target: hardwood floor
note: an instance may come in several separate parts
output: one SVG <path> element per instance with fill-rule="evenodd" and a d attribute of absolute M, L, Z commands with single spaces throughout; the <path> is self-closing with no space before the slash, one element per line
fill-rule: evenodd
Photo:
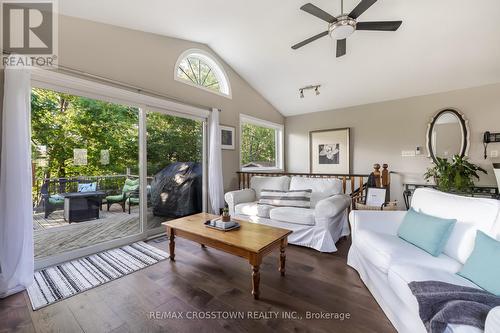
<path fill-rule="evenodd" d="M 165 261 L 140 271 L 34 312 L 25 292 L 0 300 L 0 332 L 182 332 L 385 332 L 396 332 L 353 269 L 346 266 L 346 257 L 350 243 L 347 239 L 339 242 L 339 252 L 331 255 L 292 245 L 287 248 L 286 276 L 281 278 L 278 268 L 279 250 L 265 258 L 261 267 L 261 300 L 255 301 L 251 294 L 251 269 L 247 261 L 209 248 L 203 248 L 192 242 L 178 238 L 176 242 L 176 262 Z M 188 315 L 214 314 L 218 311 L 233 311 L 234 315 L 243 314 L 245 319 L 186 319 Z M 348 313 L 351 318 L 342 320 L 305 319 L 306 311 L 318 313 Z M 149 243 L 168 252 L 167 238 Z M 299 316 L 303 319 L 283 319 L 283 313 Z M 175 312 L 181 312 L 184 318 L 165 318 Z M 254 316 L 268 316 L 259 320 L 250 318 L 249 311 Z M 273 318 L 271 312 L 278 312 L 278 318 Z"/>

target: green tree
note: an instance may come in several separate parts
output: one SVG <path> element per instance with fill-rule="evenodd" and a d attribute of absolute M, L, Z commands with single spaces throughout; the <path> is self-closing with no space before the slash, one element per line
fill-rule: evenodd
<path fill-rule="evenodd" d="M 168 115 L 156 113 L 148 113 L 147 118 L 147 143 L 148 165 L 148 174 L 153 175 L 172 162 L 202 162 L 203 142 L 203 131 L 202 122 Z"/>
<path fill-rule="evenodd" d="M 241 150 L 242 161 L 243 165 L 247 164 L 251 162 L 258 163 L 265 163 L 269 165 L 274 165 L 276 153 L 276 131 L 272 129 L 249 124 L 243 124 L 242 127 Z"/>
<path fill-rule="evenodd" d="M 133 174 L 138 174 L 139 146 L 139 112 L 137 108 L 36 88 L 32 92 L 31 102 L 32 154 L 35 165 L 35 177 L 39 179 L 48 178 L 59 178 L 81 176 L 98 176 L 124 174 L 128 167 Z M 203 133 L 202 123 L 198 121 L 151 112 L 147 116 L 147 137 L 148 175 L 151 176 L 172 162 L 202 161 Z M 87 149 L 87 165 L 74 165 L 74 149 Z M 101 150 L 108 150 L 110 158 L 109 164 L 101 164 Z"/>

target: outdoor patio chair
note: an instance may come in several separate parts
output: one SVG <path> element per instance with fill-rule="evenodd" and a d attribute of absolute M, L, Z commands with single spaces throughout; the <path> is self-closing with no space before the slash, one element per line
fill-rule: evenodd
<path fill-rule="evenodd" d="M 121 194 L 116 195 L 112 195 L 106 196 L 107 210 L 109 211 L 111 206 L 114 204 L 120 204 L 122 207 L 124 213 L 125 211 L 125 205 L 129 202 L 133 202 L 137 201 L 137 205 L 139 200 L 138 195 L 135 197 L 132 196 L 132 201 L 131 199 L 131 193 L 139 190 L 139 179 L 134 180 L 130 179 L 126 179 L 124 186 L 123 186 Z"/>

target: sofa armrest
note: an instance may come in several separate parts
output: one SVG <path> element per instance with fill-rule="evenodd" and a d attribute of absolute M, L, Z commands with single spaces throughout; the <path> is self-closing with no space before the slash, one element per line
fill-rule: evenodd
<path fill-rule="evenodd" d="M 493 333 L 500 332 L 500 306 L 494 308 L 488 313 L 485 324 L 485 329 L 484 333 Z"/>
<path fill-rule="evenodd" d="M 252 202 L 256 200 L 256 194 L 254 190 L 252 189 L 242 189 L 244 190 L 239 190 L 235 191 L 227 192 L 224 197 L 226 202 L 228 205 L 230 215 L 235 215 L 234 212 L 234 207 L 238 204 L 248 202 Z"/>
<path fill-rule="evenodd" d="M 349 196 L 343 194 L 339 194 L 324 199 L 319 201 L 316 205 L 314 211 L 315 218 L 328 218 L 336 216 L 340 213 L 344 212 L 351 204 L 351 200 Z"/>
<path fill-rule="evenodd" d="M 351 231 L 354 239 L 357 232 L 363 230 L 368 230 L 391 235 L 396 235 L 399 227 L 407 211 L 367 211 L 355 210 L 350 213 L 349 219 L 351 226 Z"/>

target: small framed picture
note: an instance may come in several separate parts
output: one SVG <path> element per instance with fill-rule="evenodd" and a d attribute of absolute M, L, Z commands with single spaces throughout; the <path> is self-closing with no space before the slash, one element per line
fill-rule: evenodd
<path fill-rule="evenodd" d="M 235 128 L 230 126 L 220 126 L 221 132 L 221 148 L 224 149 L 234 150 L 235 148 Z"/>
<path fill-rule="evenodd" d="M 380 207 L 385 204 L 386 200 L 386 196 L 387 190 L 386 188 L 375 188 L 369 187 L 371 188 L 367 188 L 367 191 L 365 203 L 368 206 L 373 206 Z"/>

